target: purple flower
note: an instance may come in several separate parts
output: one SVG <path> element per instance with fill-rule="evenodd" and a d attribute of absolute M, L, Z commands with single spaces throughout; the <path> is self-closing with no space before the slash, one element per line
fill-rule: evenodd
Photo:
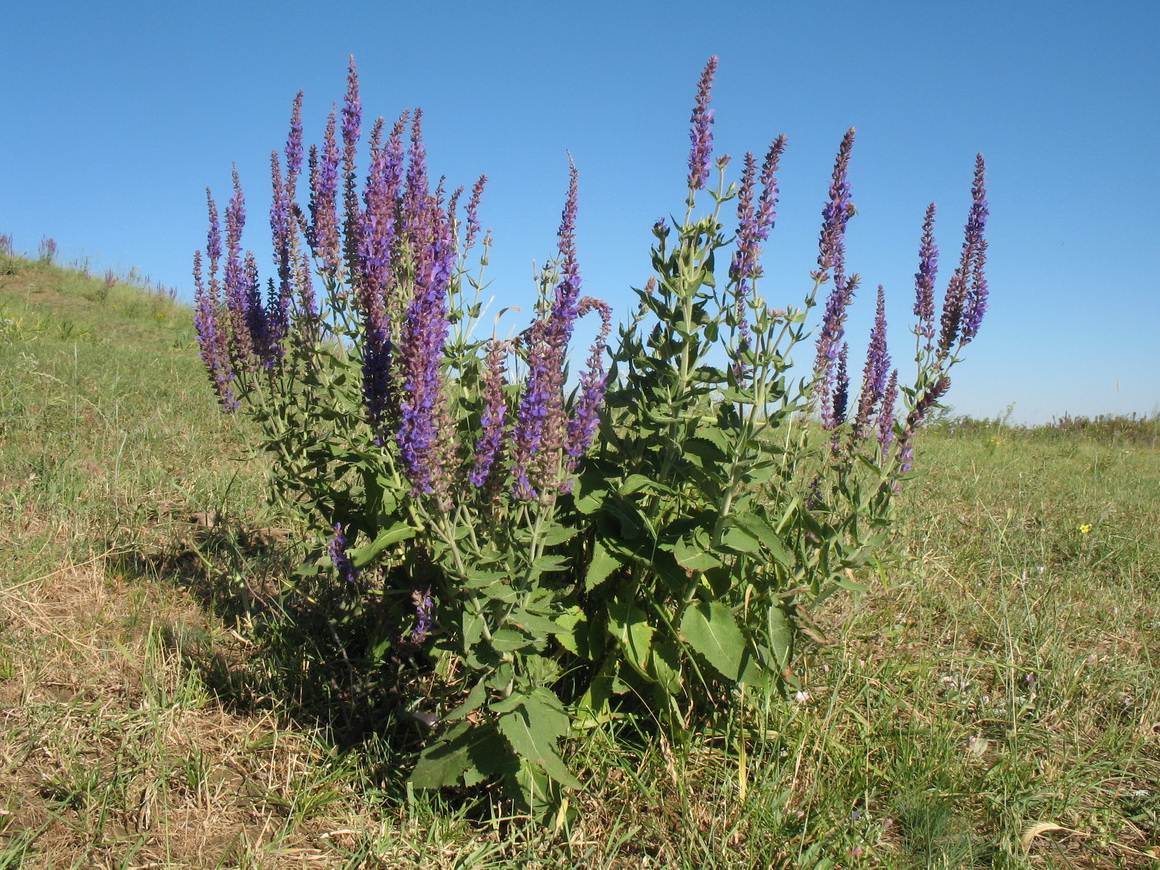
<path fill-rule="evenodd" d="M 384 437 L 389 409 L 392 405 L 390 364 L 391 348 L 389 321 L 386 299 L 394 285 L 394 271 L 392 257 L 398 234 L 397 209 L 400 196 L 403 159 L 401 137 L 404 120 L 395 125 L 386 147 L 380 145 L 381 121 L 376 124 L 372 139 L 371 162 L 357 234 L 359 259 L 355 277 L 358 301 L 364 328 L 363 363 L 363 391 L 370 423 L 380 443 Z"/>
<path fill-rule="evenodd" d="M 344 188 L 344 211 L 345 253 L 349 272 L 355 272 L 358 253 L 358 236 L 360 221 L 355 158 L 361 131 L 362 110 L 359 96 L 357 72 L 352 54 L 349 60 L 348 83 L 342 111 L 342 136 L 343 146 L 342 157 Z"/>
<path fill-rule="evenodd" d="M 918 319 L 917 334 L 926 339 L 926 351 L 931 350 L 934 333 L 934 319 L 935 305 L 934 298 L 938 259 L 938 249 L 935 242 L 934 229 L 936 207 L 933 201 L 926 210 L 920 247 L 920 260 L 919 269 L 915 276 L 916 297 L 914 313 Z"/>
<path fill-rule="evenodd" d="M 340 155 L 336 140 L 336 119 L 333 110 L 328 119 L 321 153 L 311 146 L 311 196 L 309 206 L 311 217 L 311 231 L 308 239 L 315 256 L 321 260 L 324 273 L 333 278 L 338 274 L 340 259 L 340 246 L 337 213 L 338 166 Z"/>
<path fill-rule="evenodd" d="M 350 560 L 347 549 L 347 540 L 341 523 L 335 523 L 333 536 L 329 545 L 329 554 L 332 562 L 340 578 L 348 583 L 355 583 L 359 582 L 360 572 L 354 566 Z"/>
<path fill-rule="evenodd" d="M 846 225 L 855 210 L 850 198 L 850 186 L 848 180 L 848 167 L 856 128 L 851 127 L 843 137 L 833 171 L 828 203 L 823 210 L 823 226 L 819 241 L 818 275 L 823 282 L 833 270 L 836 287 L 844 282 L 844 258 L 845 248 L 844 237 Z"/>
<path fill-rule="evenodd" d="M 234 191 L 226 211 L 224 286 L 225 305 L 229 315 L 229 331 L 234 365 L 251 372 L 255 367 L 255 349 L 252 339 L 252 326 L 250 314 L 250 282 L 244 265 L 241 246 L 241 238 L 246 218 L 244 197 L 236 167 L 232 173 Z"/>
<path fill-rule="evenodd" d="M 475 460 L 469 480 L 475 487 L 480 488 L 487 482 L 501 447 L 507 412 L 507 406 L 504 395 L 505 379 L 505 365 L 509 344 L 494 338 L 489 341 L 482 378 L 484 404 L 480 422 L 483 431 L 475 446 Z"/>
<path fill-rule="evenodd" d="M 888 457 L 894 438 L 895 406 L 898 392 L 898 372 L 895 368 L 890 374 L 883 396 L 877 424 L 881 457 L 884 461 Z"/>
<path fill-rule="evenodd" d="M 551 305 L 545 299 L 541 304 L 538 318 L 526 332 L 528 373 L 523 395 L 517 411 L 513 443 L 514 494 L 519 498 L 535 498 L 559 480 L 561 451 L 564 445 L 565 433 L 563 394 L 565 353 L 578 312 L 578 298 L 581 284 L 575 246 L 575 227 L 578 197 L 578 172 L 572 164 L 568 192 L 558 236 L 558 260 L 561 278 L 555 289 Z"/>
<path fill-rule="evenodd" d="M 414 590 L 412 598 L 416 612 L 416 619 L 410 639 L 413 644 L 422 644 L 430 635 L 434 627 L 434 602 L 431 584 L 426 584 L 422 588 Z"/>
<path fill-rule="evenodd" d="M 689 159 L 689 173 L 688 182 L 691 198 L 694 191 L 704 188 L 708 180 L 712 159 L 713 134 L 712 136 L 713 112 L 709 107 L 712 84 L 718 62 L 717 56 L 712 56 L 707 62 L 699 82 L 695 104 L 691 118 L 690 138 L 692 143 Z"/>
<path fill-rule="evenodd" d="M 760 175 L 761 193 L 758 202 L 754 204 L 755 184 L 757 177 L 755 157 L 750 153 L 745 154 L 742 182 L 738 195 L 738 209 L 737 246 L 730 266 L 729 277 L 736 285 L 737 315 L 739 322 L 739 348 L 748 344 L 748 327 L 744 304 L 752 287 L 751 282 L 761 276 L 760 258 L 763 246 L 774 224 L 778 194 L 776 171 L 786 143 L 785 137 L 781 136 L 772 143 L 764 161 Z"/>
<path fill-rule="evenodd" d="M 442 365 L 448 328 L 447 293 L 454 267 L 456 254 L 450 219 L 426 189 L 426 172 L 417 112 L 412 131 L 412 153 L 403 201 L 403 232 L 413 260 L 414 292 L 401 327 L 398 352 L 402 382 L 397 439 L 403 461 L 415 494 L 432 495 L 440 506 L 449 507 L 450 468 L 453 464 L 449 413 L 443 384 Z"/>
<path fill-rule="evenodd" d="M 477 180 L 473 187 L 466 210 L 466 235 L 463 250 L 464 254 L 471 249 L 480 229 L 478 218 L 478 209 L 487 179 L 486 173 Z"/>
<path fill-rule="evenodd" d="M 857 275 L 846 277 L 844 258 L 845 248 L 844 237 L 846 225 L 854 212 L 848 180 L 848 167 L 855 130 L 851 128 L 845 135 L 840 146 L 833 173 L 828 202 L 823 211 L 823 225 L 819 241 L 818 269 L 812 275 L 819 284 L 824 283 L 833 272 L 834 285 L 828 297 L 817 344 L 814 370 L 815 390 L 821 401 L 822 421 L 832 421 L 842 418 L 831 405 L 833 368 L 838 352 L 838 343 L 842 340 L 848 307 L 853 298 L 858 281 Z"/>
<path fill-rule="evenodd" d="M 891 361 L 887 346 L 884 291 L 882 285 L 878 285 L 877 304 L 875 321 L 871 333 L 863 375 L 863 381 L 853 427 L 850 436 L 850 444 L 853 448 L 861 438 L 886 394 Z"/>
<path fill-rule="evenodd" d="M 985 168 L 982 156 L 977 154 L 972 197 L 972 203 L 965 229 L 960 261 L 949 282 L 944 301 L 938 347 L 939 360 L 949 355 L 958 340 L 960 346 L 969 343 L 976 334 L 987 306 L 987 287 L 984 274 L 986 243 L 983 236 L 989 209 L 985 196 Z"/>
<path fill-rule="evenodd" d="M 607 376 L 605 369 L 604 354 L 606 343 L 611 327 L 611 308 L 607 303 L 590 297 L 584 297 L 579 304 L 579 317 L 591 310 L 597 310 L 601 318 L 601 330 L 591 348 L 587 368 L 580 378 L 579 391 L 568 426 L 568 436 L 566 449 L 569 459 L 567 467 L 569 472 L 574 471 L 581 457 L 587 452 L 599 424 L 599 410 L 604 398 Z"/>
<path fill-rule="evenodd" d="M 303 130 L 301 118 L 301 112 L 303 100 L 303 92 L 299 90 L 293 103 L 290 130 L 285 148 L 286 166 L 286 183 L 287 197 L 292 203 L 295 197 L 297 176 L 301 173 L 303 160 Z"/>
<path fill-rule="evenodd" d="M 292 228 L 290 191 L 283 182 L 277 152 L 271 152 L 272 198 L 270 213 L 270 222 L 274 254 L 279 283 L 276 294 L 272 293 L 268 323 L 271 357 L 268 364 L 284 355 L 282 343 L 289 330 L 289 308 L 293 293 L 294 251 L 295 244 Z"/>
<path fill-rule="evenodd" d="M 199 354 L 210 375 L 213 387 L 225 411 L 235 410 L 238 405 L 232 389 L 234 374 L 229 354 L 227 335 L 223 329 L 221 305 L 217 293 L 216 282 L 212 282 L 207 289 L 203 281 L 201 251 L 195 251 L 193 269 L 195 288 L 195 304 L 194 321 L 199 347 Z M 216 226 L 216 213 L 211 209 L 211 226 Z"/>
<path fill-rule="evenodd" d="M 982 154 L 976 156 L 975 176 L 972 191 L 972 204 L 966 229 L 967 243 L 972 249 L 973 254 L 970 266 L 971 284 L 965 303 L 961 333 L 963 345 L 969 343 L 975 336 L 987 308 L 987 285 L 984 272 L 985 268 L 987 243 L 984 238 L 985 225 L 989 213 L 985 187 L 985 167 Z"/>
<path fill-rule="evenodd" d="M 243 269 L 245 284 L 245 306 L 246 326 L 251 346 L 256 357 L 267 368 L 272 368 L 274 361 L 274 352 L 272 347 L 266 312 L 263 303 L 261 285 L 256 260 L 253 254 L 247 251 L 244 256 Z"/>

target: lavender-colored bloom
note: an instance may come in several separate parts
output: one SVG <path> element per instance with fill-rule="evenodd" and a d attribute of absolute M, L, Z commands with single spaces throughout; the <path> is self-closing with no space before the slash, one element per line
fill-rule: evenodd
<path fill-rule="evenodd" d="M 968 244 L 974 249 L 970 269 L 971 285 L 965 301 L 961 333 L 963 345 L 969 343 L 976 334 L 987 307 L 987 285 L 985 277 L 985 268 L 987 244 L 984 238 L 985 227 L 988 214 L 985 186 L 985 167 L 982 154 L 976 156 L 975 176 L 972 191 L 972 204 L 966 230 Z"/>
<path fill-rule="evenodd" d="M 241 238 L 246 218 L 244 197 L 236 167 L 232 174 L 234 191 L 226 211 L 224 286 L 225 305 L 229 315 L 230 346 L 235 366 L 251 371 L 255 368 L 254 358 L 255 354 L 249 312 L 250 285 L 244 265 L 241 246 Z"/>
<path fill-rule="evenodd" d="M 341 523 L 335 523 L 333 536 L 328 549 L 331 560 L 340 578 L 346 582 L 354 584 L 359 582 L 360 576 L 359 570 L 355 568 L 350 559 L 347 549 L 348 542 Z"/>
<path fill-rule="evenodd" d="M 855 209 L 851 201 L 851 193 L 848 178 L 848 168 L 856 129 L 851 127 L 843 137 L 833 171 L 828 203 L 823 210 L 823 226 L 819 241 L 818 270 L 815 274 L 823 281 L 833 272 L 836 286 L 843 283 L 845 246 L 844 237 L 846 226 Z"/>
<path fill-rule="evenodd" d="M 934 235 L 934 227 L 936 207 L 933 201 L 926 210 L 920 247 L 920 260 L 919 269 L 915 276 L 916 298 L 913 314 L 918 318 L 917 333 L 926 340 L 926 351 L 931 350 L 934 335 L 935 291 L 935 282 L 937 277 L 938 251 Z"/>
<path fill-rule="evenodd" d="M 293 103 L 290 130 L 285 148 L 286 168 L 286 183 L 287 199 L 293 203 L 295 196 L 297 179 L 302 170 L 303 158 L 303 130 L 301 116 L 301 112 L 303 100 L 303 93 L 300 89 Z"/>
<path fill-rule="evenodd" d="M 848 407 L 849 387 L 848 364 L 848 355 L 849 347 L 847 342 L 843 342 L 837 357 L 837 368 L 830 407 L 833 415 L 827 420 L 823 420 L 827 429 L 834 429 L 845 421 Z"/>
<path fill-rule="evenodd" d="M 206 286 L 203 280 L 201 252 L 197 250 L 194 255 L 193 273 L 195 288 L 195 300 L 194 323 L 199 346 L 199 354 L 209 373 L 213 387 L 225 411 L 235 410 L 238 405 L 232 389 L 234 374 L 230 359 L 226 334 L 223 330 L 223 317 L 215 283 Z M 216 219 L 216 214 L 211 210 L 211 217 Z"/>
<path fill-rule="evenodd" d="M 887 346 L 884 288 L 879 284 L 877 294 L 877 305 L 875 321 L 871 333 L 863 375 L 863 382 L 850 439 L 851 447 L 855 446 L 870 425 L 875 412 L 885 397 L 891 361 Z"/>
<path fill-rule="evenodd" d="M 12 235 L 8 234 L 0 234 L 0 255 L 11 256 L 14 252 Z"/>
<path fill-rule="evenodd" d="M 290 192 L 282 178 L 277 152 L 271 152 L 272 198 L 270 213 L 271 234 L 278 278 L 277 290 L 271 292 L 270 307 L 268 321 L 270 358 L 268 364 L 283 356 L 283 342 L 289 330 L 289 307 L 293 295 L 294 241 L 292 234 L 292 224 Z"/>
<path fill-rule="evenodd" d="M 397 124 L 386 147 L 381 146 L 381 120 L 372 133 L 371 165 L 364 195 L 364 207 L 359 216 L 358 242 L 359 268 L 355 271 L 358 301 L 363 321 L 363 390 L 369 421 L 380 443 L 384 437 L 391 402 L 391 342 L 386 298 L 394 283 L 392 256 L 397 237 L 397 207 L 400 195 L 402 174 L 401 127 Z"/>
<path fill-rule="evenodd" d="M 938 346 L 939 358 L 945 358 L 953 349 L 957 341 L 962 345 L 969 343 L 976 333 L 986 308 L 987 288 L 983 273 L 986 245 L 984 233 L 989 208 L 985 197 L 985 168 L 982 156 L 977 154 L 971 206 L 965 230 L 960 262 L 951 278 L 945 295 Z"/>
<path fill-rule="evenodd" d="M 579 317 L 591 310 L 597 310 L 602 320 L 600 333 L 591 348 L 586 370 L 580 378 L 579 391 L 568 425 L 566 451 L 569 458 L 567 465 L 569 472 L 574 471 L 580 459 L 588 451 L 599 424 L 599 410 L 604 398 L 607 376 L 605 369 L 604 353 L 611 326 L 611 308 L 606 302 L 585 296 L 579 303 Z"/>
<path fill-rule="evenodd" d="M 885 460 L 888 456 L 894 439 L 895 406 L 898 393 L 898 372 L 895 368 L 890 374 L 884 393 L 877 423 L 881 459 Z"/>
<path fill-rule="evenodd" d="M 578 204 L 578 172 L 573 164 L 570 173 L 569 188 L 558 236 L 558 248 L 561 279 L 555 288 L 551 305 L 545 300 L 541 303 L 539 316 L 526 333 L 528 372 L 525 388 L 517 413 L 513 442 L 513 459 L 514 493 L 517 498 L 535 498 L 558 481 L 565 430 L 563 399 L 564 365 L 566 350 L 578 312 L 578 299 L 581 284 L 575 246 L 575 227 Z"/>
<path fill-rule="evenodd" d="M 349 61 L 348 83 L 342 111 L 342 134 L 343 148 L 342 157 L 344 188 L 344 222 L 345 241 L 344 248 L 348 270 L 352 273 L 356 270 L 360 221 L 355 159 L 361 131 L 362 108 L 359 96 L 357 72 L 352 54 Z"/>
<path fill-rule="evenodd" d="M 260 280 L 256 260 L 252 252 L 246 252 L 244 257 L 243 272 L 245 283 L 245 309 L 246 325 L 250 345 L 256 357 L 267 368 L 272 368 L 274 361 L 274 354 L 263 301 Z"/>
<path fill-rule="evenodd" d="M 401 328 L 398 352 L 402 381 L 397 439 L 403 462 L 416 494 L 431 495 L 443 507 L 449 506 L 450 467 L 453 463 L 452 447 L 448 432 L 450 424 L 442 372 L 443 354 L 448 328 L 446 299 L 455 261 L 455 244 L 447 216 L 420 185 L 425 183 L 426 175 L 417 114 L 412 136 L 412 161 L 409 170 L 403 210 L 404 230 L 414 263 L 414 293 Z"/>
<path fill-rule="evenodd" d="M 430 635 L 434 627 L 434 601 L 431 584 L 427 584 L 413 592 L 413 601 L 416 611 L 416 619 L 410 639 L 413 644 L 422 644 Z"/>
<path fill-rule="evenodd" d="M 750 152 L 745 155 L 742 182 L 738 195 L 738 209 L 737 246 L 730 265 L 729 276 L 736 285 L 736 299 L 740 348 L 748 343 L 748 324 L 745 314 L 744 304 L 752 288 L 752 282 L 761 276 L 760 258 L 763 245 L 767 240 L 775 221 L 778 192 L 776 174 L 780 157 L 785 147 L 785 137 L 781 136 L 772 143 L 764 161 L 760 175 L 761 193 L 755 206 L 754 200 L 757 177 L 756 160 Z"/>
<path fill-rule="evenodd" d="M 488 177 L 484 174 L 480 176 L 472 189 L 465 214 L 466 224 L 466 233 L 463 250 L 464 255 L 472 248 L 480 229 L 478 217 L 478 210 L 485 185 Z"/>
<path fill-rule="evenodd" d="M 688 182 L 691 197 L 694 191 L 704 188 L 708 180 L 712 161 L 713 134 L 712 136 L 713 112 L 709 105 L 711 97 L 711 89 L 718 62 L 717 56 L 712 56 L 707 62 L 699 82 L 695 104 L 691 118 L 690 138 L 692 143 L 689 159 L 689 173 Z"/>
<path fill-rule="evenodd" d="M 471 484 L 478 488 L 483 487 L 490 475 L 501 448 L 507 412 L 507 406 L 504 395 L 505 379 L 505 364 L 509 343 L 492 338 L 488 343 L 482 379 L 484 405 L 480 421 L 482 433 L 475 446 L 475 457 L 472 471 L 468 477 Z"/>
<path fill-rule="evenodd" d="M 333 110 L 329 116 L 321 152 L 311 147 L 311 196 L 309 206 L 312 221 L 309 240 L 315 256 L 322 261 L 322 271 L 332 278 L 337 277 L 340 263 L 340 246 L 337 207 L 338 167 L 340 156 L 336 140 L 336 119 Z"/>
<path fill-rule="evenodd" d="M 840 146 L 833 173 L 828 202 L 823 211 L 823 225 L 819 240 L 818 269 L 812 274 L 819 284 L 827 280 L 832 272 L 835 285 L 828 296 L 817 343 L 814 371 L 815 395 L 820 396 L 822 420 L 833 420 L 838 417 L 831 404 L 833 371 L 838 352 L 838 343 L 842 340 L 848 307 L 853 298 L 858 281 L 857 275 L 846 277 L 844 257 L 845 249 L 844 234 L 849 219 L 854 213 L 848 180 L 848 167 L 855 130 L 851 128 L 845 135 Z"/>

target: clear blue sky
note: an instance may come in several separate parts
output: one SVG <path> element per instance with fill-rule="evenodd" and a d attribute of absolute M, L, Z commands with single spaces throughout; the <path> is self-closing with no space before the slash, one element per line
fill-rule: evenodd
<path fill-rule="evenodd" d="M 330 102 L 341 99 L 348 54 L 357 58 L 366 115 L 393 118 L 405 107 L 422 106 L 432 171 L 467 186 L 483 171 L 491 177 L 481 219 L 494 230 L 493 289 L 503 306 L 532 301 L 531 263 L 551 255 L 572 152 L 581 174 L 579 248 L 586 292 L 609 300 L 621 315 L 647 273 L 649 229 L 657 217 L 682 210 L 688 118 L 697 77 L 709 54 L 721 57 L 714 97 L 717 148 L 738 157 L 786 133 L 778 223 L 767 249 L 763 294 L 775 305 L 796 302 L 806 290 L 833 156 L 847 126 L 859 128 L 850 175 L 859 215 L 850 224 L 848 264 L 865 282 L 850 334 L 864 343 L 876 284 L 885 284 L 895 359 L 909 361 L 913 276 L 924 205 L 937 201 L 944 278 L 957 254 L 975 152 L 983 152 L 988 163 L 991 309 L 948 398 L 957 412 L 995 417 L 1014 402 L 1014 420 L 1042 422 L 1060 414 L 1149 413 L 1160 408 L 1160 229 L 1156 151 L 1160 130 L 1160 3 L 1136 2 L 764 2 L 389 2 L 43 2 L 8 4 L 0 42 L 0 233 L 12 234 L 18 250 L 34 253 L 42 235 L 55 237 L 65 260 L 87 259 L 94 271 L 137 269 L 190 299 L 192 251 L 205 243 L 204 187 L 227 199 L 232 162 L 241 172 L 251 213 L 245 242 L 262 256 L 267 252 L 268 156 L 284 142 L 291 100 L 303 88 L 307 142 L 320 140 Z"/>

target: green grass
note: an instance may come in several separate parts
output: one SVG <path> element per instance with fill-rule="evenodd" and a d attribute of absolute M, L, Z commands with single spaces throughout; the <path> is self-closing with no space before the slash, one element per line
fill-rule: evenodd
<path fill-rule="evenodd" d="M 0 265 L 0 867 L 721 867 L 1149 867 L 1160 865 L 1160 467 L 1157 419 L 1073 421 L 1040 430 L 958 420 L 928 432 L 900 509 L 895 558 L 861 601 L 837 601 L 817 615 L 818 635 L 794 665 L 809 695 L 754 705 L 693 742 L 657 744 L 599 733 L 578 744 L 573 762 L 586 784 L 559 830 L 542 832 L 503 817 L 503 807 L 409 792 L 404 781 L 417 736 L 411 725 L 390 721 L 373 677 L 347 666 L 336 616 L 286 579 L 303 552 L 294 523 L 265 502 L 262 463 L 250 455 L 245 421 L 218 413 L 196 354 L 189 310 L 127 281 L 113 286 L 46 264 L 8 257 Z"/>

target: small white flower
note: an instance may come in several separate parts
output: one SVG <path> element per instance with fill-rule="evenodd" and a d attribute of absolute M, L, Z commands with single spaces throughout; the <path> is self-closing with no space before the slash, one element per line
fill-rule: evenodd
<path fill-rule="evenodd" d="M 809 692 L 804 690 L 800 690 L 795 695 L 795 702 L 798 704 L 804 704 L 811 700 L 811 696 Z"/>

